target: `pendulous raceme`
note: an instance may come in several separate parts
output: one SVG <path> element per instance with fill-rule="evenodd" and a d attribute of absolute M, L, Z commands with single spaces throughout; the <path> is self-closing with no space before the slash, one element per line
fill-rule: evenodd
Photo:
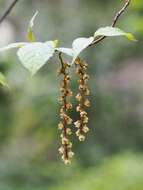
<path fill-rule="evenodd" d="M 60 64 L 61 62 L 61 67 L 58 74 L 62 76 L 62 80 L 60 84 L 60 92 L 61 94 L 59 98 L 59 103 L 61 104 L 60 113 L 60 121 L 58 125 L 58 129 L 61 130 L 61 136 L 60 134 L 61 140 L 61 145 L 59 149 L 59 153 L 61 154 L 61 157 L 65 164 L 70 164 L 73 156 L 74 156 L 74 152 L 72 150 L 72 143 L 70 139 L 70 137 L 72 134 L 72 130 L 71 125 L 74 124 L 75 128 L 77 129 L 75 133 L 79 140 L 80 141 L 84 141 L 85 139 L 86 134 L 89 130 L 88 125 L 87 127 L 88 121 L 88 115 L 86 110 L 88 106 L 89 108 L 90 106 L 90 102 L 88 98 L 86 98 L 90 95 L 90 91 L 88 88 L 87 84 L 89 79 L 89 75 L 85 72 L 87 72 L 88 65 L 78 57 L 75 61 L 76 73 L 78 77 L 79 78 L 77 82 L 79 91 L 75 98 L 76 98 L 78 104 L 76 108 L 76 110 L 79 114 L 79 119 L 73 123 L 73 122 L 73 120 L 70 116 L 70 112 L 73 108 L 70 98 L 74 95 L 70 87 L 71 78 L 68 71 L 70 67 L 70 66 L 67 62 L 63 61 L 62 54 L 59 54 Z"/>

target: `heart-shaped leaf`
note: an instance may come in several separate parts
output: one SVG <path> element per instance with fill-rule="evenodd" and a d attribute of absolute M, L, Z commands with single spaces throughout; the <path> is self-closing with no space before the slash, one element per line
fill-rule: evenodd
<path fill-rule="evenodd" d="M 9 88 L 9 85 L 8 85 L 6 77 L 0 72 L 0 84 Z"/>
<path fill-rule="evenodd" d="M 53 41 L 49 41 L 44 43 L 37 42 L 33 43 L 28 43 L 30 44 L 26 45 L 18 50 L 17 54 L 20 60 L 24 67 L 28 69 L 31 73 L 33 75 L 50 59 L 53 55 L 55 50 L 54 43 Z"/>
<path fill-rule="evenodd" d="M 98 36 L 124 36 L 128 38 L 128 39 L 132 41 L 136 41 L 135 37 L 130 33 L 125 32 L 118 28 L 114 27 L 106 26 L 108 27 L 104 27 L 100 28 L 95 32 L 94 37 L 95 38 Z"/>

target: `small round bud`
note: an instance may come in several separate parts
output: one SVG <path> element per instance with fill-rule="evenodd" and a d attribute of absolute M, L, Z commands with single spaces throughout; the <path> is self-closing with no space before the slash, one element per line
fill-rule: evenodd
<path fill-rule="evenodd" d="M 68 144 L 69 144 L 69 140 L 65 137 L 62 138 L 62 143 L 63 145 Z"/>
<path fill-rule="evenodd" d="M 66 108 L 67 110 L 72 109 L 72 104 L 71 103 L 67 103 L 66 106 Z"/>
<path fill-rule="evenodd" d="M 65 92 L 65 88 L 63 87 L 61 87 L 60 90 L 61 93 L 64 93 Z"/>
<path fill-rule="evenodd" d="M 70 141 L 69 144 L 68 143 L 67 148 L 72 148 L 72 143 Z"/>
<path fill-rule="evenodd" d="M 72 122 L 73 120 L 69 117 L 68 117 L 65 119 L 67 124 L 69 125 L 73 123 Z"/>
<path fill-rule="evenodd" d="M 63 106 L 60 110 L 60 115 L 64 113 L 64 109 Z"/>
<path fill-rule="evenodd" d="M 81 142 L 85 140 L 85 136 L 84 135 L 80 135 L 79 137 L 79 141 L 81 141 Z"/>
<path fill-rule="evenodd" d="M 82 111 L 81 106 L 82 105 L 80 105 L 76 107 L 76 111 L 79 112 L 81 112 Z"/>
<path fill-rule="evenodd" d="M 91 105 L 90 101 L 87 99 L 86 99 L 84 103 L 84 104 L 86 107 L 90 107 Z"/>
<path fill-rule="evenodd" d="M 73 93 L 69 88 L 66 92 L 66 96 L 72 96 L 73 94 Z"/>
<path fill-rule="evenodd" d="M 65 78 L 66 81 L 69 81 L 70 80 L 70 76 L 68 75 L 66 75 Z"/>
<path fill-rule="evenodd" d="M 82 67 L 84 70 L 87 70 L 87 64 Z"/>
<path fill-rule="evenodd" d="M 71 135 L 72 133 L 71 129 L 69 128 L 67 128 L 66 131 L 67 135 Z"/>
<path fill-rule="evenodd" d="M 81 124 L 80 120 L 79 120 L 75 122 L 74 123 L 74 124 L 76 128 L 80 128 Z"/>
<path fill-rule="evenodd" d="M 81 117 L 83 117 L 87 115 L 87 112 L 85 111 L 81 111 L 80 114 Z"/>
<path fill-rule="evenodd" d="M 69 152 L 68 153 L 69 158 L 72 158 L 74 155 L 75 154 L 71 151 Z"/>
<path fill-rule="evenodd" d="M 58 150 L 60 154 L 63 154 L 64 152 L 64 147 L 62 145 Z"/>
<path fill-rule="evenodd" d="M 58 129 L 62 130 L 64 127 L 63 123 L 61 121 L 58 125 Z"/>
<path fill-rule="evenodd" d="M 86 96 L 90 95 L 90 93 L 89 89 L 86 88 L 84 93 L 85 93 Z"/>
<path fill-rule="evenodd" d="M 71 164 L 71 160 L 65 159 L 64 161 L 65 165 L 70 165 Z"/>
<path fill-rule="evenodd" d="M 89 75 L 85 74 L 83 76 L 83 80 L 87 81 L 88 79 L 89 81 Z"/>
<path fill-rule="evenodd" d="M 77 130 L 76 132 L 76 136 L 79 137 L 80 135 L 80 130 Z"/>
<path fill-rule="evenodd" d="M 58 98 L 59 103 L 62 104 L 64 100 L 63 96 L 62 96 Z"/>
<path fill-rule="evenodd" d="M 84 116 L 83 119 L 83 123 L 88 123 L 88 119 L 89 120 L 87 116 Z"/>
<path fill-rule="evenodd" d="M 82 97 L 80 93 L 79 92 L 76 96 L 77 101 L 81 101 Z"/>
<path fill-rule="evenodd" d="M 79 86 L 79 90 L 85 90 L 86 89 L 85 85 L 80 84 Z"/>
<path fill-rule="evenodd" d="M 65 155 L 61 155 L 63 156 L 61 157 L 64 162 L 65 159 Z"/>
<path fill-rule="evenodd" d="M 83 128 L 83 132 L 85 133 L 89 132 L 89 128 L 85 125 Z"/>
<path fill-rule="evenodd" d="M 62 139 L 64 136 L 63 132 L 60 136 Z"/>

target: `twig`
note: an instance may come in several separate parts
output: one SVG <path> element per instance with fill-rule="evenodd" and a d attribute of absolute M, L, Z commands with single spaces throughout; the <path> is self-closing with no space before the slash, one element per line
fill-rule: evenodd
<path fill-rule="evenodd" d="M 112 27 L 116 27 L 115 26 L 120 17 L 125 11 L 127 9 L 131 2 L 131 0 L 126 0 L 126 1 L 124 5 L 116 14 L 111 25 Z M 94 41 L 90 46 L 89 44 L 89 47 L 94 45 L 100 42 L 106 38 L 106 36 L 101 36 L 103 37 L 100 37 Z"/>
<path fill-rule="evenodd" d="M 0 25 L 12 10 L 18 1 L 19 0 L 14 0 L 9 6 L 3 15 L 0 19 Z"/>

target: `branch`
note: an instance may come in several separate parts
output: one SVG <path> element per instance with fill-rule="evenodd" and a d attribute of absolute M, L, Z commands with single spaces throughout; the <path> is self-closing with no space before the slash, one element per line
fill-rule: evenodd
<path fill-rule="evenodd" d="M 0 19 L 0 25 L 12 10 L 18 1 L 19 0 L 14 0 L 9 6 L 3 15 Z"/>
<path fill-rule="evenodd" d="M 112 27 L 116 27 L 115 26 L 120 17 L 126 10 L 130 4 L 131 2 L 131 0 L 126 0 L 126 1 L 124 5 L 116 14 L 111 25 Z M 101 36 L 103 37 L 100 37 L 93 42 L 89 47 L 94 45 L 100 42 L 106 38 L 106 36 Z"/>

